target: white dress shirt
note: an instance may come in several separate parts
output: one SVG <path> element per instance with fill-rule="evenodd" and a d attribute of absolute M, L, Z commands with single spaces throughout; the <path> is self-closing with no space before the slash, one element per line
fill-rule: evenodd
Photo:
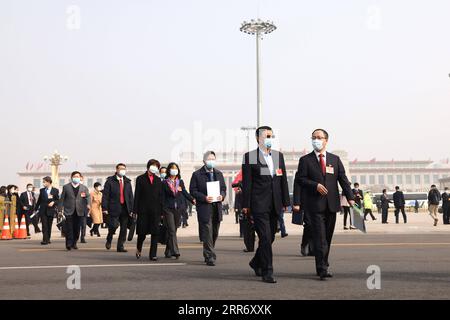
<path fill-rule="evenodd" d="M 274 164 L 271 152 L 265 153 L 260 147 L 259 150 L 263 156 L 268 167 L 269 171 L 271 174 L 271 176 L 274 176 L 275 172 L 274 171 Z"/>
<path fill-rule="evenodd" d="M 315 151 L 314 150 L 316 157 L 316 158 L 318 161 L 320 165 L 320 154 L 322 153 Z M 327 161 L 326 163 L 327 152 L 324 152 L 323 155 L 323 159 L 326 166 Z"/>

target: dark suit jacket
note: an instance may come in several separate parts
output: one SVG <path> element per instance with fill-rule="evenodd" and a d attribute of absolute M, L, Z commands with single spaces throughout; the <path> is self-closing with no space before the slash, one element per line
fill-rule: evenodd
<path fill-rule="evenodd" d="M 450 197 L 449 193 L 445 193 L 445 191 L 442 195 L 442 199 L 443 203 L 442 208 L 443 206 L 443 210 L 447 210 L 450 206 Z"/>
<path fill-rule="evenodd" d="M 403 192 L 399 191 L 397 191 L 393 194 L 394 206 L 397 208 L 403 207 L 405 205 L 405 201 Z"/>
<path fill-rule="evenodd" d="M 179 181 L 179 186 L 183 190 L 175 195 L 170 188 L 168 182 L 168 178 L 162 182 L 163 184 L 162 188 L 163 202 L 163 208 L 176 209 L 182 210 L 187 207 L 185 203 L 183 198 L 184 198 L 192 202 L 194 198 L 188 193 L 185 187 L 184 181 L 181 178 Z"/>
<path fill-rule="evenodd" d="M 102 209 L 112 216 L 115 217 L 119 217 L 122 211 L 122 206 L 120 203 L 120 186 L 119 181 L 114 174 L 114 176 L 108 177 L 105 183 L 103 192 L 102 201 Z M 125 177 L 123 178 L 124 184 L 124 195 L 125 203 L 127 210 L 129 214 L 133 212 L 133 207 L 134 201 L 132 187 L 130 178 Z"/>
<path fill-rule="evenodd" d="M 35 195 L 34 192 L 31 192 L 32 200 L 32 205 L 30 206 L 28 197 L 28 193 L 27 191 L 22 193 L 21 194 L 19 198 L 20 206 L 20 212 L 24 213 L 25 212 L 33 211 L 35 209 L 36 201 Z M 23 209 L 23 207 L 25 207 L 28 209 Z"/>
<path fill-rule="evenodd" d="M 340 196 L 338 186 L 338 182 L 348 200 L 354 200 L 354 196 L 350 186 L 350 183 L 345 173 L 344 167 L 339 157 L 331 153 L 326 152 L 326 166 L 334 168 L 334 174 L 328 173 L 324 176 L 319 162 L 314 152 L 312 152 L 300 158 L 298 168 L 298 172 L 295 183 L 300 185 L 302 191 L 301 192 L 300 202 L 304 209 L 312 213 L 323 212 L 328 209 L 331 212 L 338 212 L 340 209 Z M 328 194 L 323 196 L 316 190 L 319 183 L 325 186 L 328 190 Z"/>
<path fill-rule="evenodd" d="M 38 212 L 40 216 L 46 215 L 47 216 L 55 216 L 57 212 L 58 203 L 59 199 L 59 190 L 55 188 L 52 188 L 50 192 L 50 196 L 47 195 L 46 188 L 42 188 L 41 190 L 40 188 L 40 192 L 36 205 L 36 209 Z M 51 202 L 54 202 L 53 208 L 48 206 Z"/>
<path fill-rule="evenodd" d="M 357 204 L 361 207 L 363 205 L 361 205 L 363 201 L 364 197 L 364 194 L 362 190 L 360 189 L 352 189 L 352 193 L 354 194 L 354 199 Z M 359 194 L 359 198 L 358 196 Z"/>
<path fill-rule="evenodd" d="M 217 206 L 219 217 L 219 221 L 222 221 L 223 216 L 222 209 L 222 202 L 217 202 L 213 204 L 209 204 L 206 199 L 207 197 L 207 182 L 209 181 L 209 177 L 204 165 L 203 167 L 193 173 L 190 183 L 190 192 L 192 196 L 196 199 L 197 205 L 196 203 L 197 216 L 199 223 L 208 223 L 210 219 L 211 215 L 213 211 L 213 206 Z M 223 200 L 225 200 L 227 190 L 224 178 L 222 172 L 216 169 L 213 169 L 215 181 L 219 181 L 221 193 Z"/>
<path fill-rule="evenodd" d="M 163 184 L 159 177 L 155 176 L 154 175 L 153 184 L 151 183 L 147 172 L 137 177 L 134 199 L 134 211 L 137 215 L 137 229 L 136 233 L 139 235 L 158 234 L 162 213 L 162 207 L 163 203 L 162 190 Z"/>
<path fill-rule="evenodd" d="M 76 196 L 71 183 L 70 183 L 63 186 L 63 189 L 60 198 L 58 207 L 60 212 L 64 211 L 64 216 L 72 216 L 76 210 L 77 216 L 86 217 L 89 211 L 88 206 L 91 206 L 91 198 L 89 190 L 85 185 L 80 184 L 78 192 Z"/>
<path fill-rule="evenodd" d="M 242 188 L 243 194 L 242 207 L 250 209 L 252 214 L 263 213 L 270 211 L 272 207 L 279 215 L 282 211 L 283 207 L 289 207 L 290 201 L 286 169 L 283 153 L 273 150 L 271 150 L 275 173 L 274 177 L 270 173 L 266 162 L 260 150 L 256 149 L 244 155 L 242 167 Z"/>
<path fill-rule="evenodd" d="M 382 194 L 380 198 L 381 204 L 381 208 L 384 209 L 389 209 L 389 203 L 392 203 L 392 200 L 389 199 L 387 195 Z"/>

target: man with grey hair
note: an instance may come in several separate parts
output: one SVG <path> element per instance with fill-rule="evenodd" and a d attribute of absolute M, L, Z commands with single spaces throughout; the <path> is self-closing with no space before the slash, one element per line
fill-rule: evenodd
<path fill-rule="evenodd" d="M 218 237 L 219 230 L 222 219 L 222 203 L 225 199 L 226 195 L 226 186 L 223 174 L 216 167 L 216 154 L 212 151 L 208 151 L 204 154 L 203 161 L 204 165 L 198 170 L 193 173 L 190 183 L 190 193 L 196 200 L 196 207 L 199 226 L 199 231 L 200 241 L 203 242 L 203 254 L 205 262 L 208 266 L 215 266 L 216 259 L 215 244 Z M 220 186 L 220 195 L 216 198 L 208 194 L 208 183 L 218 181 Z"/>

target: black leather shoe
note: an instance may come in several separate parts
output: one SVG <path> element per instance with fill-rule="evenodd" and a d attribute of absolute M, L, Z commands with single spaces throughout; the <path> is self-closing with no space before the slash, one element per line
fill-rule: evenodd
<path fill-rule="evenodd" d="M 215 266 L 215 265 L 214 261 L 209 261 L 205 264 L 208 266 Z"/>
<path fill-rule="evenodd" d="M 71 251 L 71 247 L 69 246 L 66 247 L 67 251 Z"/>
<path fill-rule="evenodd" d="M 72 248 L 72 249 L 77 250 L 78 250 L 78 249 L 77 245 L 73 245 Z"/>
<path fill-rule="evenodd" d="M 285 234 L 280 236 L 283 238 L 287 237 L 288 235 L 288 233 Z"/>
<path fill-rule="evenodd" d="M 87 243 L 85 239 L 81 239 L 81 243 Z"/>
<path fill-rule="evenodd" d="M 41 244 L 42 245 L 47 245 L 50 243 L 42 241 Z"/>
<path fill-rule="evenodd" d="M 153 261 L 158 261 L 158 258 L 156 257 L 150 257 L 150 260 Z"/>
<path fill-rule="evenodd" d="M 307 246 L 301 246 L 301 254 L 303 257 L 307 256 L 306 247 Z"/>
<path fill-rule="evenodd" d="M 110 242 L 106 242 L 105 246 L 107 250 L 110 250 L 111 248 L 111 243 Z"/>
<path fill-rule="evenodd" d="M 273 284 L 278 282 L 271 276 L 263 276 L 262 279 L 262 281 L 266 283 L 270 283 Z"/>
<path fill-rule="evenodd" d="M 319 276 L 322 281 L 327 279 L 325 278 L 332 278 L 333 276 L 334 275 L 330 272 L 327 271 L 321 272 Z"/>
<path fill-rule="evenodd" d="M 173 257 L 174 257 L 178 260 L 180 258 L 180 254 L 174 254 Z"/>
<path fill-rule="evenodd" d="M 118 252 L 124 253 L 128 252 L 126 249 L 122 248 L 118 248 L 117 251 Z"/>
<path fill-rule="evenodd" d="M 261 268 L 257 268 L 253 265 L 250 262 L 249 265 L 254 271 L 256 276 L 260 277 L 262 276 L 262 272 Z"/>
<path fill-rule="evenodd" d="M 243 252 L 250 253 L 250 252 L 254 252 L 254 250 L 243 249 Z"/>

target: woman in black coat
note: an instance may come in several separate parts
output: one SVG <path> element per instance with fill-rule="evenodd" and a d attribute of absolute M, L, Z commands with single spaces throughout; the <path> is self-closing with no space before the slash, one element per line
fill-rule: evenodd
<path fill-rule="evenodd" d="M 149 256 L 151 261 L 157 261 L 157 250 L 159 230 L 162 214 L 162 183 L 157 173 L 159 173 L 160 164 L 158 160 L 151 159 L 147 164 L 147 172 L 137 177 L 135 190 L 134 203 L 134 211 L 137 216 L 137 221 L 136 232 L 138 236 L 137 245 L 136 257 L 138 260 L 141 256 L 142 247 L 147 235 L 151 233 L 151 243 Z"/>
<path fill-rule="evenodd" d="M 167 241 L 165 253 L 165 257 L 168 258 L 175 257 L 177 260 L 180 256 L 178 246 L 176 233 L 181 221 L 182 210 L 186 207 L 183 200 L 183 197 L 195 205 L 195 199 L 187 192 L 183 181 L 181 178 L 179 167 L 176 163 L 170 163 L 167 169 L 168 173 L 168 178 L 163 181 L 163 205 L 164 223 L 167 228 Z"/>

